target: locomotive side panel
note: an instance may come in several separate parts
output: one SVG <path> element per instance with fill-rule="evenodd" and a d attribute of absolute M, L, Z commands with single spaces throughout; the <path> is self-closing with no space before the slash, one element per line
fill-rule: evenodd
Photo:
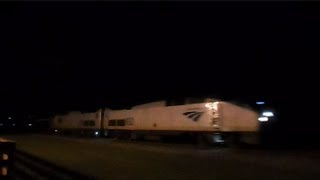
<path fill-rule="evenodd" d="M 105 128 L 112 129 L 139 130 L 146 130 L 179 131 L 212 131 L 213 129 L 211 123 L 211 115 L 210 111 L 206 108 L 204 103 L 199 104 L 195 104 L 175 106 L 160 107 L 150 108 L 144 108 L 128 110 L 118 110 L 109 112 L 108 118 L 106 120 L 106 124 Z"/>
<path fill-rule="evenodd" d="M 222 101 L 219 105 L 220 113 L 222 121 L 221 131 L 245 132 L 255 132 L 259 131 L 259 127 L 258 114 L 255 112 L 251 110 L 241 107 L 229 103 L 223 102 Z"/>

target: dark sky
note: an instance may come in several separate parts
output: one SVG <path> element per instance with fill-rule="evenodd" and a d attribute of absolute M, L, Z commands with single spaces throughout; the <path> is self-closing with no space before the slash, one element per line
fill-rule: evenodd
<path fill-rule="evenodd" d="M 309 99 L 316 99 L 316 87 L 318 80 L 316 62 L 319 58 L 320 7 L 319 3 L 233 3 L 229 2 L 223 3 L 214 2 L 200 3 L 114 3 L 108 2 L 48 3 L 1 3 L 0 7 L 1 87 L 0 93 L 2 112 L 38 112 L 59 111 L 71 109 L 95 109 L 102 106 L 121 107 L 131 106 L 137 103 L 167 98 L 190 96 L 217 96 L 229 99 L 265 99 L 283 106 L 313 102 Z"/>

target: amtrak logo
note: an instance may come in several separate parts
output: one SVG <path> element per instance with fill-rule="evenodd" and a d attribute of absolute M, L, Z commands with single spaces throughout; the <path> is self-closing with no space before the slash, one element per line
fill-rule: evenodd
<path fill-rule="evenodd" d="M 196 122 L 201 116 L 204 112 L 192 111 L 187 112 L 183 113 L 184 115 Z"/>

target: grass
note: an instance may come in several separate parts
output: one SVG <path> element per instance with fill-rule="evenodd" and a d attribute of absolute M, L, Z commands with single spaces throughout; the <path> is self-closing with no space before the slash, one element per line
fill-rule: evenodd
<path fill-rule="evenodd" d="M 254 160 L 247 160 L 241 157 L 235 158 L 223 157 L 227 155 L 222 153 L 220 157 L 216 156 L 203 156 L 181 153 L 168 153 L 160 151 L 153 151 L 128 145 L 120 146 L 115 143 L 95 143 L 83 142 L 45 136 L 25 135 L 11 136 L 7 138 L 15 140 L 17 144 L 17 148 L 24 151 L 50 161 L 58 165 L 89 175 L 96 177 L 98 179 L 137 179 L 141 180 L 146 179 L 153 179 L 158 180 L 168 179 L 172 180 L 185 179 L 199 179 L 203 180 L 210 179 L 269 179 L 306 179 L 319 177 L 319 175 L 313 171 L 308 171 L 308 168 L 295 170 L 288 168 L 284 168 L 282 164 L 277 165 L 277 162 L 269 164 L 259 162 L 259 157 L 254 158 Z"/>

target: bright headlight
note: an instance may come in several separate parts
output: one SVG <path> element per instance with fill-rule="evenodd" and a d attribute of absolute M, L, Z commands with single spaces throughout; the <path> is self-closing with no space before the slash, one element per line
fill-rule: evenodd
<path fill-rule="evenodd" d="M 268 117 L 273 117 L 274 115 L 274 113 L 270 111 L 266 111 L 262 113 L 263 116 Z"/>
<path fill-rule="evenodd" d="M 267 122 L 269 120 L 268 117 L 260 117 L 257 119 L 261 122 Z"/>

